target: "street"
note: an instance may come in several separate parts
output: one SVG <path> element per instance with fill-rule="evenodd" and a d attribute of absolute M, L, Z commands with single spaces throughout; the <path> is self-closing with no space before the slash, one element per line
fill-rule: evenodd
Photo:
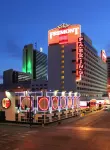
<path fill-rule="evenodd" d="M 51 150 L 110 150 L 110 112 L 105 111 L 101 111 L 84 117 L 76 121 L 64 123 L 60 125 L 53 126 L 49 126 L 42 128 L 34 128 L 30 129 L 25 127 L 12 126 L 4 125 L 0 125 L 0 150 Z"/>

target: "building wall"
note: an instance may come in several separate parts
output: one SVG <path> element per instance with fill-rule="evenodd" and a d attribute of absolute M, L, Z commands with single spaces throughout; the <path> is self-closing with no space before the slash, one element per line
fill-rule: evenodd
<path fill-rule="evenodd" d="M 76 77 L 75 73 L 72 73 L 72 71 L 75 71 L 76 67 L 76 63 L 72 62 L 72 60 L 75 60 L 76 54 L 76 53 L 72 51 L 75 47 L 75 44 L 68 44 L 64 46 L 62 45 L 56 44 L 58 45 L 53 45 L 49 46 L 48 51 L 48 88 L 52 90 L 57 90 L 64 91 L 62 90 L 71 91 L 76 91 Z"/>
<path fill-rule="evenodd" d="M 107 66 L 97 54 L 96 50 L 94 48 L 90 43 L 89 41 L 88 44 L 86 40 L 86 42 L 84 41 L 85 48 L 84 49 L 84 61 L 85 59 L 84 75 L 82 76 L 82 80 L 79 82 L 77 82 L 77 86 L 78 92 L 80 92 L 84 97 L 84 95 L 87 96 L 85 95 L 94 96 L 98 96 L 96 95 L 100 96 L 104 94 L 107 90 Z"/>
<path fill-rule="evenodd" d="M 47 77 L 47 55 L 42 52 L 39 51 L 34 49 L 32 44 L 30 44 L 25 46 L 24 45 L 23 54 L 23 66 L 22 71 L 27 73 L 31 73 L 32 75 L 32 79 L 45 79 L 46 81 Z"/>
<path fill-rule="evenodd" d="M 0 110 L 5 111 L 6 120 L 11 121 L 15 121 L 15 115 L 16 111 L 15 106 L 15 98 L 14 93 L 9 93 L 9 91 L 7 95 L 6 96 L 5 92 L 0 92 Z M 2 99 L 5 98 L 6 98 L 6 97 L 10 99 L 11 100 L 11 104 L 10 108 L 6 109 L 3 108 L 1 104 L 2 104 Z"/>
<path fill-rule="evenodd" d="M 3 72 L 3 84 L 8 84 L 13 83 L 13 77 L 12 79 L 13 75 L 13 69 L 10 69 Z"/>
<path fill-rule="evenodd" d="M 48 89 L 51 90 L 60 90 L 61 84 L 61 45 L 57 45 L 59 44 L 55 45 L 52 45 L 48 47 Z M 63 64 L 62 65 L 63 67 Z"/>
<path fill-rule="evenodd" d="M 30 73 L 26 73 L 13 70 L 14 69 L 10 69 L 3 72 L 3 83 L 4 85 L 8 85 L 18 83 L 22 81 L 26 81 L 31 80 L 32 77 Z"/>
<path fill-rule="evenodd" d="M 36 80 L 32 80 L 31 83 L 31 90 L 34 91 L 47 90 L 48 88 L 48 81 L 47 80 L 43 80 L 40 79 Z"/>
<path fill-rule="evenodd" d="M 76 69 L 76 63 L 74 62 L 76 59 L 76 52 L 71 50 L 75 49 L 75 44 L 68 44 L 64 46 L 64 90 L 70 91 L 74 91 L 75 93 L 76 89 L 76 74 L 74 72 Z"/>
<path fill-rule="evenodd" d="M 47 80 L 47 55 L 41 52 L 36 50 L 36 79 L 40 79 Z"/>
<path fill-rule="evenodd" d="M 23 53 L 23 64 L 22 71 L 26 73 L 31 73 L 33 78 L 33 45 L 31 44 L 24 46 Z"/>

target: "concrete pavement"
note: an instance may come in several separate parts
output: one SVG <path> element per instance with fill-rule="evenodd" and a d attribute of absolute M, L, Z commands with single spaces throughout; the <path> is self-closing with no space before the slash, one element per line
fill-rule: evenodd
<path fill-rule="evenodd" d="M 93 114 L 94 115 L 87 116 L 80 120 L 76 120 L 76 121 L 63 124 L 56 126 L 51 126 L 53 127 L 48 126 L 44 128 L 36 128 L 28 129 L 30 128 L 25 128 L 6 126 L 0 126 L 0 150 L 45 150 L 43 149 L 50 150 L 110 150 L 110 112 L 106 112 L 102 111 L 101 112 Z"/>

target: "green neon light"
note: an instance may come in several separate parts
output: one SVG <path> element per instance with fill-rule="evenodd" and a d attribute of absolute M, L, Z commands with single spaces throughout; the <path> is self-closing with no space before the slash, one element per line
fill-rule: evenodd
<path fill-rule="evenodd" d="M 31 61 L 28 61 L 27 66 L 27 72 L 32 73 L 32 69 L 31 64 L 32 66 Z"/>

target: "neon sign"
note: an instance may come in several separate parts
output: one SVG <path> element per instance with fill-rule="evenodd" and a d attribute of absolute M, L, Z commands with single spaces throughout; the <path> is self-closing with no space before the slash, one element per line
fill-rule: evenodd
<path fill-rule="evenodd" d="M 52 109 L 54 110 L 58 109 L 58 107 L 59 97 L 57 96 L 53 96 L 51 97 L 52 101 Z"/>
<path fill-rule="evenodd" d="M 6 109 L 8 109 L 11 105 L 11 100 L 7 98 L 4 98 L 2 101 L 2 107 Z"/>
<path fill-rule="evenodd" d="M 69 28 L 71 29 L 66 29 L 52 32 L 50 32 L 50 38 L 51 40 L 53 36 L 61 35 L 65 34 L 74 33 L 76 36 L 78 33 L 79 28 Z"/>
<path fill-rule="evenodd" d="M 40 97 L 39 95 L 38 100 L 38 110 L 41 111 L 48 111 L 49 109 L 49 97 Z"/>
<path fill-rule="evenodd" d="M 77 42 L 78 37 L 82 36 L 81 35 L 81 26 L 79 24 L 75 25 L 70 25 L 65 24 L 61 25 L 55 28 L 48 31 L 48 45 L 55 44 L 62 44 L 73 43 Z"/>
<path fill-rule="evenodd" d="M 66 97 L 64 96 L 60 96 L 60 105 L 62 109 L 65 109 L 66 105 Z"/>
<path fill-rule="evenodd" d="M 84 39 L 83 37 L 79 37 L 78 40 L 78 75 L 80 76 L 84 74 L 84 41 L 83 43 Z"/>
<path fill-rule="evenodd" d="M 105 62 L 106 63 L 107 58 L 105 50 L 101 50 L 101 57 L 104 63 Z"/>

